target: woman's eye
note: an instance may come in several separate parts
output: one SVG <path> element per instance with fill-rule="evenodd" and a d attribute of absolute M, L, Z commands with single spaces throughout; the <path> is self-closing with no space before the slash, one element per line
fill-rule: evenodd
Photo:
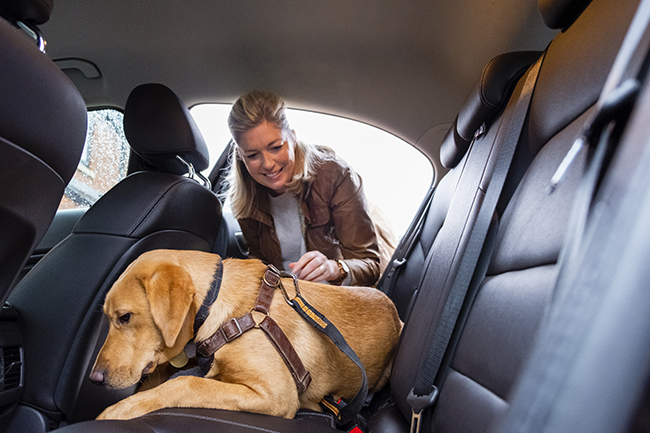
<path fill-rule="evenodd" d="M 118 317 L 118 319 L 119 323 L 123 325 L 128 323 L 130 319 L 131 315 L 129 312 Z"/>
<path fill-rule="evenodd" d="M 256 153 L 252 154 L 245 155 L 246 158 L 250 160 L 254 159 L 259 155 Z"/>

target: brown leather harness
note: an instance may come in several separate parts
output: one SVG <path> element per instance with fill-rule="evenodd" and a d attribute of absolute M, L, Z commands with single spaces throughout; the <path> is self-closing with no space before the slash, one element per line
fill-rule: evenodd
<path fill-rule="evenodd" d="M 311 382 L 311 375 L 306 369 L 292 345 L 277 323 L 269 314 L 270 307 L 276 288 L 280 289 L 286 302 L 306 321 L 315 329 L 327 337 L 359 368 L 361 375 L 361 384 L 356 395 L 347 402 L 329 395 L 320 402 L 321 407 L 333 414 L 338 425 L 345 425 L 355 421 L 356 415 L 361 409 L 367 396 L 368 384 L 365 370 L 359 358 L 335 326 L 323 315 L 314 308 L 301 296 L 297 276 L 288 272 L 280 271 L 270 264 L 262 277 L 259 294 L 254 307 L 247 313 L 242 316 L 226 320 L 213 335 L 196 346 L 196 355 L 203 377 L 208 373 L 217 350 L 253 328 L 258 328 L 263 330 L 287 366 L 296 384 L 299 395 L 303 393 Z M 196 333 L 207 317 L 209 308 L 217 298 L 223 273 L 223 266 L 219 261 L 211 287 L 196 317 L 194 327 Z M 283 277 L 292 278 L 296 296 L 290 298 L 282 282 Z M 258 323 L 255 319 L 253 312 L 261 313 L 265 318 Z"/>
<path fill-rule="evenodd" d="M 311 376 L 304 366 L 290 341 L 277 323 L 269 314 L 270 307 L 276 288 L 280 287 L 288 301 L 288 297 L 284 288 L 281 284 L 281 274 L 277 269 L 269 267 L 263 276 L 258 297 L 253 309 L 242 316 L 225 321 L 212 336 L 197 345 L 197 353 L 206 358 L 212 357 L 214 353 L 227 343 L 232 341 L 251 329 L 256 328 L 263 330 L 287 366 L 296 384 L 299 394 L 305 391 L 311 382 Z M 257 323 L 253 315 L 254 311 L 264 314 L 264 319 Z"/>

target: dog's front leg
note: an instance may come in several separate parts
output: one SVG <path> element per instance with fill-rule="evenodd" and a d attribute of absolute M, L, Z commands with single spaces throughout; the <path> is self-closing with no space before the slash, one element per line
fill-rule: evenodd
<path fill-rule="evenodd" d="M 294 416 L 299 407 L 298 395 L 294 383 L 289 381 L 291 387 L 277 387 L 272 383 L 261 383 L 254 387 L 247 385 L 223 382 L 213 379 L 188 376 L 183 376 L 164 383 L 152 389 L 135 394 L 111 406 L 101 413 L 97 419 L 128 419 L 137 417 L 150 412 L 164 408 L 177 407 L 188 407 L 222 409 L 253 412 L 289 418 Z"/>

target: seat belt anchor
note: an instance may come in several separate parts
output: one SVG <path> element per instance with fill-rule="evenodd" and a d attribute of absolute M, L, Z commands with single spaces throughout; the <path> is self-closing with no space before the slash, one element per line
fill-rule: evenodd
<path fill-rule="evenodd" d="M 406 399 L 412 410 L 410 433 L 419 433 L 420 429 L 422 412 L 426 409 L 434 405 L 440 392 L 436 386 L 432 386 L 432 391 L 428 394 L 420 396 L 416 395 L 413 387 Z"/>

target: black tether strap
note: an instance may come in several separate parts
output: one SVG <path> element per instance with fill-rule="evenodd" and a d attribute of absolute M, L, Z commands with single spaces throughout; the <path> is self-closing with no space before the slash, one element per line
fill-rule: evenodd
<path fill-rule="evenodd" d="M 327 397 L 321 402 L 321 406 L 333 413 L 337 424 L 344 425 L 356 419 L 356 416 L 362 408 L 367 396 L 368 388 L 367 376 L 364 368 L 358 357 L 335 326 L 324 316 L 310 305 L 302 296 L 298 294 L 292 299 L 290 303 L 295 310 L 309 323 L 317 330 L 325 335 L 347 356 L 359 367 L 362 377 L 362 382 L 360 388 L 357 393 L 349 402 L 335 401 L 331 398 Z M 296 285 L 298 281 L 294 279 Z"/>

